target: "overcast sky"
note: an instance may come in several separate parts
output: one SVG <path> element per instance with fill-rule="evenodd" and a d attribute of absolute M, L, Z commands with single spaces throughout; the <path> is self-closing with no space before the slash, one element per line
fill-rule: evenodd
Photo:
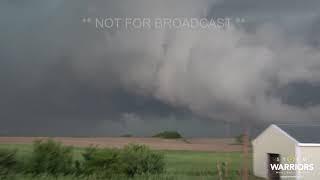
<path fill-rule="evenodd" d="M 271 123 L 319 124 L 320 118 L 320 35 L 320 1 L 316 0 L 175 0 L 124 0 L 120 1 L 90 0 L 31 0 L 25 1 L 5 0 L 0 3 L 0 134 L 29 135 L 117 135 L 125 134 L 148 135 L 161 130 L 178 130 L 187 136 L 224 136 L 230 133 L 236 134 L 241 132 L 241 122 L 248 122 L 257 127 Z M 138 29 L 134 30 L 122 29 L 100 29 L 95 27 L 94 19 L 107 17 L 138 17 L 155 18 L 160 17 L 177 18 L 232 18 L 231 26 L 223 29 Z M 83 22 L 83 18 L 89 18 L 93 21 L 89 23 Z M 227 130 L 225 124 L 231 124 L 231 130 Z"/>

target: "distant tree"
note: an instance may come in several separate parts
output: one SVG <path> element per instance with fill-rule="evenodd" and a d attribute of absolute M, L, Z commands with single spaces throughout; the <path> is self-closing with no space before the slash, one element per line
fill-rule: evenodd
<path fill-rule="evenodd" d="M 236 143 L 241 144 L 243 144 L 244 140 L 244 134 L 241 134 L 235 137 L 235 139 Z M 249 138 L 249 143 L 250 141 L 250 136 Z"/>
<path fill-rule="evenodd" d="M 119 137 L 133 137 L 133 135 L 131 134 L 124 134 Z"/>
<path fill-rule="evenodd" d="M 235 139 L 236 143 L 241 144 L 243 144 L 243 139 L 244 135 L 242 134 L 241 134 L 235 137 Z"/>
<path fill-rule="evenodd" d="M 182 138 L 181 134 L 179 132 L 175 131 L 164 131 L 162 132 L 161 132 L 157 134 L 156 134 L 153 136 L 152 137 L 162 138 L 167 139 L 178 139 Z"/>

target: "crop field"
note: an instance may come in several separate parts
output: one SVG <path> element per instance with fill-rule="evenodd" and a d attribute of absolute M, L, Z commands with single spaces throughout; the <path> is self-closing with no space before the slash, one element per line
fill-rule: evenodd
<path fill-rule="evenodd" d="M 79 147 L 87 147 L 91 145 L 95 146 L 113 148 L 120 148 L 127 144 L 131 143 L 138 144 L 142 144 L 146 145 L 152 149 L 159 150 L 179 150 L 202 151 L 230 152 L 237 152 L 241 151 L 241 145 L 235 144 L 234 139 L 225 139 L 203 138 L 177 139 L 148 138 L 126 137 L 108 137 L 86 138 L 62 137 L 55 137 L 54 140 L 61 142 L 66 145 L 69 145 Z M 35 140 L 42 139 L 46 139 L 46 137 L 0 137 L 0 144 L 30 144 Z"/>
<path fill-rule="evenodd" d="M 234 151 L 228 151 L 230 152 L 222 151 L 209 151 L 209 149 L 205 149 L 205 151 L 189 150 L 164 150 L 160 148 L 162 150 L 156 150 L 164 155 L 166 166 L 164 174 L 152 175 L 142 175 L 134 177 L 133 179 L 146 179 L 150 180 L 154 179 L 179 180 L 197 179 L 204 180 L 219 180 L 219 173 L 217 164 L 226 163 L 227 165 L 226 167 L 229 179 L 240 179 L 240 170 L 242 163 L 242 156 L 240 152 Z M 3 140 L 0 144 L 0 149 L 14 149 L 18 150 L 17 155 L 18 159 L 23 159 L 27 157 L 32 151 L 32 144 L 25 141 L 26 144 L 21 144 L 22 142 L 11 141 L 11 143 L 5 143 Z M 35 177 L 23 175 L 16 175 L 15 178 L 18 179 L 41 179 L 45 180 L 54 179 L 68 180 L 71 179 L 82 179 L 78 177 L 68 176 L 53 177 L 44 175 Z M 83 157 L 81 155 L 84 150 L 82 143 L 81 146 L 74 148 L 74 159 L 80 159 Z M 112 179 L 126 179 L 128 178 L 115 177 Z M 86 178 L 85 179 L 97 179 L 94 177 Z M 165 140 L 169 142 L 178 140 Z M 250 179 L 258 179 L 252 176 Z M 198 139 L 198 144 L 200 141 Z"/>

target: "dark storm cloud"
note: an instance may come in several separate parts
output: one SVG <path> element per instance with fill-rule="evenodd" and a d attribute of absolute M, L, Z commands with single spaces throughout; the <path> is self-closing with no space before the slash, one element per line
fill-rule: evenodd
<path fill-rule="evenodd" d="M 317 102 L 306 108 L 301 108 L 295 104 L 308 104 L 311 98 L 300 98 L 300 91 L 294 91 L 294 101 L 283 98 L 283 89 L 300 89 L 290 84 L 302 82 L 302 87 L 315 88 L 309 85 L 319 83 L 319 56 L 317 52 L 319 21 L 319 2 L 315 0 L 304 1 L 288 0 L 277 1 L 229 0 L 215 2 L 199 1 L 143 1 L 104 1 L 100 0 L 88 1 L 79 0 L 63 1 L 49 1 L 32 0 L 28 1 L 0 1 L 0 68 L 1 72 L 0 81 L 0 109 L 1 126 L 0 131 L 19 134 L 99 134 L 119 134 L 126 131 L 149 133 L 152 127 L 179 129 L 190 135 L 199 134 L 207 124 L 214 126 L 211 121 L 226 122 L 236 122 L 244 118 L 253 119 L 257 122 L 286 121 L 300 119 L 313 120 L 319 118 Z M 201 17 L 205 11 L 208 17 L 243 17 L 247 22 L 243 25 L 249 31 L 244 31 L 237 26 L 225 31 L 200 32 L 194 31 L 152 31 L 134 32 L 111 30 L 102 31 L 82 22 L 83 17 L 127 16 L 138 17 L 156 17 L 161 16 Z M 192 128 L 198 123 L 203 124 L 196 128 Z M 168 49 L 164 54 L 164 43 Z"/>
<path fill-rule="evenodd" d="M 308 0 L 304 1 L 296 0 L 267 0 L 263 1 L 247 0 L 242 0 L 238 1 L 232 0 L 220 0 L 211 8 L 208 16 L 218 17 L 222 16 L 235 17 L 241 17 L 245 18 L 247 22 L 244 26 L 250 31 L 253 31 L 260 27 L 260 25 L 268 24 L 272 24 L 277 26 L 278 30 L 285 32 L 282 36 L 289 36 L 288 39 L 296 39 L 302 41 L 307 41 L 307 43 L 317 43 L 319 40 L 318 35 L 319 23 L 319 19 L 320 2 L 316 0 Z"/>
<path fill-rule="evenodd" d="M 296 0 L 270 0 L 266 1 L 246 0 L 242 0 L 238 1 L 234 0 L 218 0 L 216 4 L 210 10 L 214 11 L 226 14 L 224 15 L 237 14 L 252 14 L 254 13 L 258 16 L 267 15 L 265 14 L 273 15 L 272 13 L 280 14 L 293 13 L 300 13 L 313 12 L 319 10 L 319 1 L 315 0 L 308 0 L 304 1 Z"/>
<path fill-rule="evenodd" d="M 120 79 L 117 74 L 121 71 L 126 71 L 126 66 L 130 66 L 129 62 L 120 63 L 116 61 L 125 61 L 125 59 L 140 59 L 139 53 L 135 55 L 129 52 L 107 54 L 105 34 L 93 28 L 87 27 L 82 23 L 82 18 L 89 16 L 123 15 L 123 6 L 131 2 L 117 3 L 113 1 L 96 1 L 90 3 L 86 1 L 38 1 L 34 0 L 29 2 L 7 1 L 1 1 L 1 43 L 1 71 L 3 75 L 0 77 L 1 87 L 1 130 L 6 133 L 22 134 L 27 133 L 39 134 L 43 133 L 50 134 L 63 134 L 69 131 L 71 134 L 78 132 L 88 133 L 102 121 L 119 121 L 122 125 L 121 118 L 122 114 L 133 112 L 139 114 L 166 118 L 171 115 L 185 114 L 178 108 L 174 107 L 155 99 L 129 92 L 119 84 Z M 144 2 L 146 7 L 151 3 Z M 81 67 L 86 68 L 83 72 Z M 137 7 L 141 5 L 142 0 Z"/>

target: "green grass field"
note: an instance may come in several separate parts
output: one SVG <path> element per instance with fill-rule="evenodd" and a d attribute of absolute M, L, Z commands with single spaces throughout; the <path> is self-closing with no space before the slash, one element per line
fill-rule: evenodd
<path fill-rule="evenodd" d="M 241 153 L 237 152 L 232 153 L 222 152 L 205 152 L 183 151 L 159 151 L 165 155 L 166 169 L 164 174 L 159 175 L 145 176 L 141 176 L 134 178 L 134 179 L 163 180 L 191 180 L 195 179 L 200 180 L 218 180 L 217 162 L 227 162 L 228 164 L 227 168 L 229 176 L 231 180 L 236 180 L 240 179 L 239 173 L 241 166 L 242 162 Z M 8 145 L 0 144 L 0 148 L 13 149 L 17 149 L 18 153 L 17 155 L 19 159 L 25 158 L 29 155 L 32 150 L 32 144 L 20 145 Z M 64 180 L 75 179 L 82 179 L 78 177 L 50 177 L 46 176 L 40 177 L 25 177 L 17 175 L 15 179 L 42 179 L 47 180 L 52 179 L 60 179 Z M 83 148 L 76 148 L 74 151 L 75 160 L 81 158 L 81 152 L 83 152 Z M 258 178 L 253 177 L 249 178 L 253 180 Z M 88 179 L 95 179 L 94 176 Z M 113 178 L 116 179 L 124 179 L 122 178 Z M 82 178 L 87 180 L 88 178 Z"/>

